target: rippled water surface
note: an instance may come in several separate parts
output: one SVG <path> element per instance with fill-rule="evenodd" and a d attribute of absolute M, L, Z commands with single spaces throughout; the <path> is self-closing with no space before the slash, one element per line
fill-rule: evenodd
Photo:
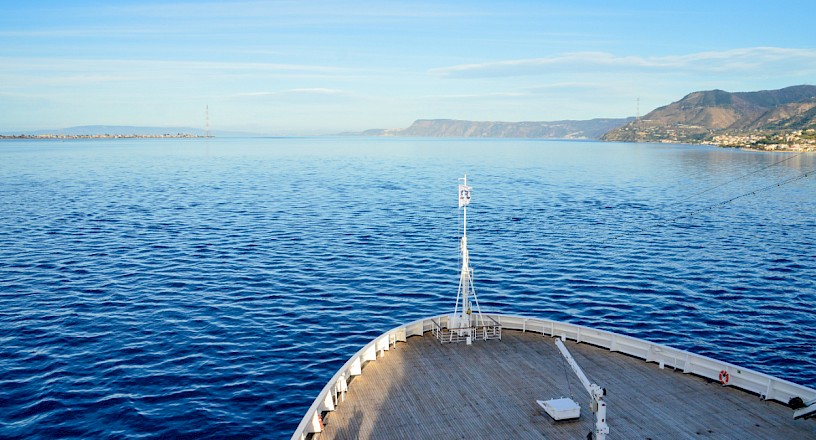
<path fill-rule="evenodd" d="M 452 308 L 458 283 L 456 178 L 467 172 L 474 191 L 467 224 L 475 284 L 483 310 L 551 318 L 621 332 L 732 362 L 812 387 L 816 386 L 816 181 L 812 176 L 711 209 L 714 204 L 774 184 L 816 168 L 816 155 L 772 154 L 702 147 L 539 141 L 334 138 L 185 140 L 5 141 L 0 148 L 0 438 L 287 438 L 326 381 L 362 344 L 391 327 Z"/>

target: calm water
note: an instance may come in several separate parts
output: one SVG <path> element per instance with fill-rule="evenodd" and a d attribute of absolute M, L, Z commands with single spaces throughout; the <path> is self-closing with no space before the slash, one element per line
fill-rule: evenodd
<path fill-rule="evenodd" d="M 475 284 L 483 310 L 550 318 L 617 331 L 733 362 L 812 387 L 816 386 L 816 176 L 672 222 L 677 217 L 816 168 L 816 154 L 803 155 L 769 167 L 790 156 L 702 147 L 537 141 L 310 138 L 306 139 L 132 140 L 128 141 L 0 142 L 0 438 L 288 438 L 308 406 L 337 368 L 366 341 L 393 326 L 452 309 L 458 280 L 456 178 L 467 172 L 474 191 L 468 222 Z M 751 176 L 716 187 L 749 172 Z"/>

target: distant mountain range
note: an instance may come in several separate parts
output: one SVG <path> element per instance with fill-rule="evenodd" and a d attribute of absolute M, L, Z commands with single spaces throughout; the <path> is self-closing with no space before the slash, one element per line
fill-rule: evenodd
<path fill-rule="evenodd" d="M 731 93 L 721 90 L 700 91 L 691 93 L 678 101 L 654 110 L 642 118 L 575 120 L 540 122 L 506 122 L 441 119 L 418 119 L 410 127 L 402 129 L 374 129 L 356 133 L 343 133 L 347 135 L 425 137 L 466 137 L 582 139 L 600 139 L 608 141 L 643 142 L 683 142 L 688 143 L 711 142 L 715 136 L 726 134 L 741 135 L 747 133 L 781 133 L 816 128 L 816 86 L 800 85 L 776 90 Z"/>
<path fill-rule="evenodd" d="M 692 93 L 678 101 L 656 109 L 643 117 L 611 131 L 603 136 L 602 140 L 635 142 L 639 141 L 654 142 L 666 141 L 677 142 L 703 142 L 721 134 L 742 134 L 748 132 L 782 132 L 816 128 L 816 86 L 800 85 L 776 90 L 732 93 L 720 90 L 700 91 Z"/>
<path fill-rule="evenodd" d="M 816 86 L 799 85 L 776 90 L 731 93 L 721 90 L 700 91 L 689 94 L 680 100 L 654 110 L 640 118 L 609 118 L 581 120 L 507 122 L 442 119 L 419 119 L 405 129 L 374 129 L 342 135 L 421 137 L 582 139 L 633 142 L 674 142 L 695 143 L 706 142 L 720 144 L 715 138 L 761 134 L 779 136 L 799 130 L 816 129 Z M 179 127 L 152 127 L 89 125 L 50 130 L 0 133 L 0 135 L 61 135 L 72 136 L 95 135 L 131 135 L 144 136 L 185 135 L 202 136 L 206 133 L 201 128 Z M 213 131 L 210 135 L 223 137 L 240 136 L 260 136 L 252 133 Z"/>
<path fill-rule="evenodd" d="M 511 122 L 475 121 L 444 119 L 424 119 L 416 120 L 410 127 L 403 129 L 374 129 L 356 133 L 343 133 L 347 135 L 384 136 L 428 137 L 457 137 L 528 138 L 573 139 L 600 139 L 603 134 L 613 129 L 634 120 L 634 118 L 620 119 L 569 120 L 545 122 Z"/>

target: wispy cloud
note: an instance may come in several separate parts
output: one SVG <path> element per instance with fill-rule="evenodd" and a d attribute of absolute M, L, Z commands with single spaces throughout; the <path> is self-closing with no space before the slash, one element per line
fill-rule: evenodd
<path fill-rule="evenodd" d="M 154 60 L 124 59 L 57 59 L 35 58 L 14 58 L 9 57 L 0 59 L 4 72 L 0 73 L 7 78 L 14 76 L 20 83 L 52 85 L 118 81 L 151 81 L 167 79 L 176 79 L 187 80 L 192 77 L 212 79 L 231 76 L 270 78 L 278 77 L 295 78 L 309 78 L 350 77 L 361 73 L 352 69 L 322 65 L 279 64 L 271 63 Z M 322 90 L 314 88 L 313 92 Z"/>
<path fill-rule="evenodd" d="M 35 68 L 40 69 L 50 67 L 61 69 L 74 67 L 95 66 L 127 67 L 150 66 L 175 69 L 200 69 L 233 70 L 251 69 L 266 70 L 290 71 L 335 72 L 346 71 L 350 69 L 321 65 L 285 64 L 273 63 L 245 62 L 198 61 L 141 59 L 122 59 L 44 58 L 18 58 L 6 57 L 0 59 L 3 63 L 5 68 Z"/>
<path fill-rule="evenodd" d="M 496 11 L 488 10 L 481 10 L 475 5 L 469 8 L 441 5 L 435 2 L 421 3 L 415 1 L 407 2 L 390 2 L 385 4 L 366 2 L 339 4 L 330 0 L 305 2 L 293 1 L 276 2 L 252 0 L 227 2 L 215 1 L 193 2 L 166 2 L 158 4 L 130 4 L 122 6 L 116 5 L 109 6 L 110 11 L 120 14 L 127 14 L 152 17 L 180 16 L 185 17 L 245 17 L 253 18 L 262 17 L 282 20 L 300 17 L 339 20 L 358 20 L 370 18 L 378 19 L 387 18 L 444 18 L 464 16 L 491 16 Z"/>
<path fill-rule="evenodd" d="M 667 69 L 705 71 L 741 71 L 781 64 L 790 65 L 816 70 L 816 50 L 812 49 L 778 48 L 772 47 L 756 47 L 717 51 L 711 51 L 682 55 L 653 57 L 631 56 L 622 56 L 604 52 L 575 52 L 552 57 L 510 60 L 452 66 L 433 69 L 429 73 L 442 77 L 469 78 L 533 75 L 548 73 L 554 69 L 591 68 L 623 69 Z"/>
<path fill-rule="evenodd" d="M 495 99 L 518 98 L 528 96 L 531 94 L 524 91 L 510 91 L 506 92 L 494 92 L 476 93 L 454 94 L 426 95 L 417 96 L 416 100 L 465 100 L 484 100 Z"/>
<path fill-rule="evenodd" d="M 354 93 L 345 90 L 326 88 L 295 88 L 291 89 L 276 91 L 263 91 L 240 93 L 238 93 L 232 96 L 236 98 L 258 98 L 271 97 L 294 96 L 301 96 L 305 95 L 318 96 L 350 96 Z"/>
<path fill-rule="evenodd" d="M 529 94 L 534 94 L 547 93 L 556 91 L 561 92 L 570 92 L 578 90 L 589 90 L 610 89 L 611 87 L 606 84 L 601 84 L 593 82 L 558 82 L 554 83 L 541 84 L 531 87 L 527 87 L 522 90 Z"/>
<path fill-rule="evenodd" d="M 292 94 L 301 94 L 324 95 L 346 95 L 351 94 L 347 91 L 337 89 L 325 88 L 296 88 L 294 89 L 290 89 L 285 91 L 285 93 Z"/>

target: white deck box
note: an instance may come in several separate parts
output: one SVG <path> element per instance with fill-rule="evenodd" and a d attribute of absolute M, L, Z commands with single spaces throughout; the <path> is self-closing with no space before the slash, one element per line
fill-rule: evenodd
<path fill-rule="evenodd" d="M 561 398 L 557 399 L 552 399 L 545 401 L 537 400 L 537 403 L 555 420 L 566 420 L 579 418 L 580 414 L 580 405 L 578 404 L 570 398 Z"/>

